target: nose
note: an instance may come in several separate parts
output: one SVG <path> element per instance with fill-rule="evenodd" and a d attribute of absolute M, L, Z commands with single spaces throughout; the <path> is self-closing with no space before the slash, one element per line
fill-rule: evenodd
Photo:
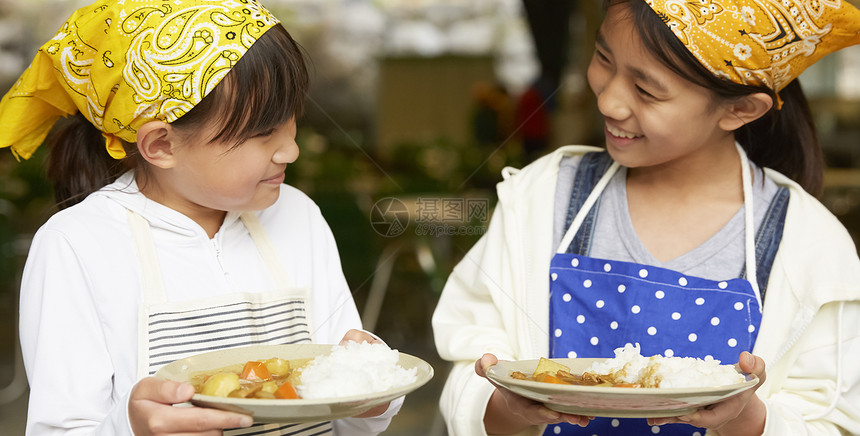
<path fill-rule="evenodd" d="M 293 137 L 286 135 L 286 137 L 281 140 L 278 147 L 275 151 L 272 157 L 272 161 L 277 164 L 289 164 L 295 162 L 299 156 L 300 152 L 298 145 Z"/>
<path fill-rule="evenodd" d="M 598 110 L 607 118 L 617 120 L 623 120 L 627 118 L 631 115 L 630 95 L 632 95 L 633 90 L 626 89 L 621 80 L 616 76 L 608 80 L 599 92 L 596 92 Z"/>

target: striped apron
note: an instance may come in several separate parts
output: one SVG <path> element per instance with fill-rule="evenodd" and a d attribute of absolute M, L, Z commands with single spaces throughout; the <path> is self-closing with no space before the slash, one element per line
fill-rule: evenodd
<path fill-rule="evenodd" d="M 274 345 L 312 342 L 309 315 L 311 300 L 309 289 L 289 286 L 291 282 L 278 261 L 277 255 L 256 215 L 248 212 L 242 214 L 241 218 L 281 290 L 264 293 L 236 293 L 189 301 L 168 302 L 148 221 L 136 213 L 129 211 L 128 219 L 137 249 L 142 275 L 143 301 L 139 310 L 138 378 L 150 376 L 163 366 L 173 361 L 204 352 L 253 345 Z M 224 431 L 224 435 L 289 435 L 304 436 L 333 434 L 332 422 L 294 424 L 256 424 L 248 428 Z"/>

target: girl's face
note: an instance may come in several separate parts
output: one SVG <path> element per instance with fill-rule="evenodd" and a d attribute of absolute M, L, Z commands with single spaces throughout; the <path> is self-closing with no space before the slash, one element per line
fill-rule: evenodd
<path fill-rule="evenodd" d="M 168 182 L 174 195 L 159 201 L 193 218 L 209 211 L 240 211 L 261 210 L 273 205 L 278 198 L 286 166 L 297 159 L 300 152 L 295 141 L 296 131 L 295 118 L 271 131 L 249 139 L 234 148 L 232 143 L 207 142 L 212 131 L 204 131 L 175 150 L 175 166 L 168 173 Z"/>
<path fill-rule="evenodd" d="M 607 15 L 599 31 L 595 51 L 587 71 L 588 82 L 597 99 L 598 108 L 605 119 L 606 146 L 611 156 L 622 165 L 633 168 L 687 163 L 697 156 L 704 159 L 719 147 L 733 147 L 734 141 L 732 132 L 719 129 L 718 122 L 725 114 L 725 107 L 717 104 L 709 91 L 688 81 L 671 71 L 646 50 L 636 30 L 627 4 L 620 4 L 608 7 Z"/>

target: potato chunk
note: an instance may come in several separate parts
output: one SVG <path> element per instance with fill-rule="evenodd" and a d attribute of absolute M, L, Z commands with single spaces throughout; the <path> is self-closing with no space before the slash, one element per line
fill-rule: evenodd
<path fill-rule="evenodd" d="M 204 395 L 223 397 L 227 397 L 231 392 L 240 388 L 239 378 L 238 374 L 232 373 L 219 373 L 210 377 L 203 385 L 201 392 Z"/>
<path fill-rule="evenodd" d="M 549 373 L 554 374 L 558 371 L 570 372 L 570 368 L 564 365 L 551 360 L 546 358 L 541 357 L 537 366 L 534 372 L 534 376 L 543 373 Z"/>

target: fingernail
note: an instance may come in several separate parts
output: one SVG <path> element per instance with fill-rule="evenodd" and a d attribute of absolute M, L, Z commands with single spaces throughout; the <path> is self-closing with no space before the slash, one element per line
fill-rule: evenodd
<path fill-rule="evenodd" d="M 755 359 L 753 355 L 751 354 L 747 354 L 746 360 L 750 366 L 754 366 L 755 364 Z"/>
<path fill-rule="evenodd" d="M 695 415 L 684 415 L 686 416 L 680 416 L 676 418 L 679 420 L 685 422 L 690 422 Z"/>
<path fill-rule="evenodd" d="M 241 418 L 240 417 L 239 426 L 240 427 L 248 427 L 252 425 L 253 421 L 251 417 L 245 416 Z"/>
<path fill-rule="evenodd" d="M 180 384 L 177 389 L 177 396 L 180 398 L 187 398 L 191 397 L 194 393 L 194 388 L 191 386 L 187 384 Z"/>

